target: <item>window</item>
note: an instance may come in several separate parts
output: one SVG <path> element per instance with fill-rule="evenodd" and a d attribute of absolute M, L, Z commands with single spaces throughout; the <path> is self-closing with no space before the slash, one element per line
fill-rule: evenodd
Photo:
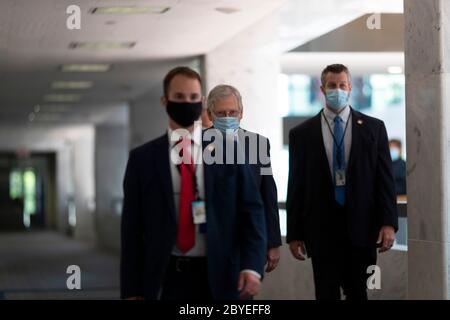
<path fill-rule="evenodd" d="M 36 214 L 37 210 L 37 179 L 36 174 L 33 168 L 27 168 L 24 170 L 15 169 L 10 172 L 9 179 L 9 190 L 10 198 L 14 200 L 23 200 L 23 220 L 26 227 L 30 227 L 30 215 Z"/>
<path fill-rule="evenodd" d="M 23 172 L 23 184 L 24 206 L 24 214 L 27 215 L 36 214 L 36 176 L 34 170 L 29 168 Z"/>
<path fill-rule="evenodd" d="M 404 93 L 405 91 L 405 84 L 404 75 L 384 74 L 371 74 L 367 75 L 355 76 L 352 79 L 352 88 L 351 105 L 355 109 L 372 112 L 383 111 L 388 108 L 404 107 L 405 103 Z M 279 76 L 282 86 L 280 86 L 280 101 L 288 104 L 287 112 L 281 116 L 313 116 L 321 110 L 324 104 L 324 98 L 320 88 L 320 78 L 302 74 L 287 75 L 283 74 Z M 281 106 L 282 110 L 285 107 Z"/>
<path fill-rule="evenodd" d="M 22 198 L 23 195 L 22 190 L 22 175 L 21 171 L 17 170 L 14 170 L 10 172 L 9 181 L 9 186 L 10 186 L 9 190 L 10 198 L 14 200 Z"/>

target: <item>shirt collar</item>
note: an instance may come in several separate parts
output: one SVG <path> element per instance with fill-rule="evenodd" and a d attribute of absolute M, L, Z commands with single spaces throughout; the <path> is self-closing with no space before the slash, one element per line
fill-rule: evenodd
<path fill-rule="evenodd" d="M 349 118 L 351 109 L 349 105 L 347 105 L 339 114 L 344 124 L 345 123 L 346 123 Z M 336 114 L 332 112 L 332 111 L 325 107 L 323 108 L 323 112 L 325 116 L 329 122 L 334 123 L 334 120 L 336 116 Z"/>
<path fill-rule="evenodd" d="M 188 135 L 184 135 L 193 140 L 194 144 L 198 146 L 201 146 L 202 134 L 202 129 L 201 120 L 194 122 L 194 127 L 193 132 Z M 178 140 L 183 136 L 183 131 L 188 131 L 186 130 L 174 130 L 169 127 L 168 126 L 167 135 L 168 133 L 169 144 L 172 148 Z"/>

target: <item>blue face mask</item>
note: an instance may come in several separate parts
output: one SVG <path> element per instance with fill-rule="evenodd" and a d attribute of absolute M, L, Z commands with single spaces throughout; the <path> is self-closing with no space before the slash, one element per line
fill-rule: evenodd
<path fill-rule="evenodd" d="M 390 151 L 390 153 L 392 161 L 395 161 L 399 159 L 400 157 L 400 153 L 398 149 L 396 148 L 391 148 Z"/>
<path fill-rule="evenodd" d="M 343 108 L 348 105 L 349 97 L 349 92 L 344 90 L 338 89 L 333 89 L 329 90 L 326 90 L 326 102 L 327 106 L 335 110 L 339 110 Z"/>
<path fill-rule="evenodd" d="M 235 132 L 239 127 L 240 123 L 239 118 L 235 117 L 217 117 L 213 122 L 215 128 L 225 133 L 229 131 Z"/>

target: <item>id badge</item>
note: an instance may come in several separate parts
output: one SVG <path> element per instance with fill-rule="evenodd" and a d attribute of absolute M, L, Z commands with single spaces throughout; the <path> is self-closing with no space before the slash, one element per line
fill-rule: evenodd
<path fill-rule="evenodd" d="M 339 169 L 335 171 L 335 185 L 338 186 L 345 186 L 346 184 L 346 175 L 345 170 L 341 169 Z"/>
<path fill-rule="evenodd" d="M 200 200 L 197 200 L 192 202 L 192 207 L 193 223 L 196 224 L 201 224 L 206 223 L 206 217 L 205 202 Z"/>

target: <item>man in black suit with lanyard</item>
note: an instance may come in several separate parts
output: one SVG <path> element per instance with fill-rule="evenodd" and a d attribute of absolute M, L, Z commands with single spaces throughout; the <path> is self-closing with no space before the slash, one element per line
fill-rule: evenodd
<path fill-rule="evenodd" d="M 376 264 L 376 247 L 381 252 L 389 250 L 393 246 L 398 225 L 395 190 L 387 134 L 384 123 L 380 120 L 365 115 L 352 109 L 349 104 L 349 99 L 352 88 L 349 70 L 342 63 L 326 66 L 321 75 L 321 90 L 325 96 L 326 106 L 319 114 L 292 129 L 289 135 L 289 174 L 287 204 L 287 241 L 294 257 L 303 261 L 306 255 L 312 258 L 316 299 L 341 299 L 340 290 L 342 288 L 347 299 L 361 300 L 367 298 L 367 290 L 368 266 Z"/>
<path fill-rule="evenodd" d="M 268 138 L 261 135 L 244 129 L 239 126 L 243 116 L 244 110 L 241 94 L 236 88 L 230 85 L 221 84 L 213 88 L 208 95 L 207 104 L 207 112 L 212 125 L 225 134 L 227 133 L 233 137 L 239 147 L 239 151 L 244 158 L 246 163 L 250 164 L 263 201 L 266 220 L 267 234 L 267 261 L 266 272 L 272 272 L 278 265 L 280 258 L 280 247 L 282 244 L 280 228 L 278 208 L 277 189 L 272 170 L 270 159 L 270 143 Z"/>

